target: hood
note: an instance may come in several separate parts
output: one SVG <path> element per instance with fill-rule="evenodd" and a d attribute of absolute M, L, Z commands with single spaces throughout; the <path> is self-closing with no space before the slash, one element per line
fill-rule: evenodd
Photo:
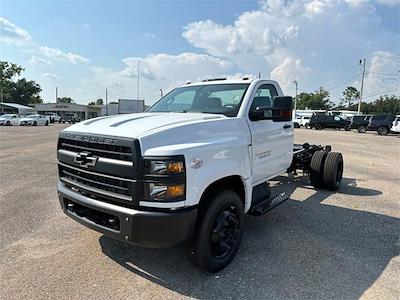
<path fill-rule="evenodd" d="M 185 125 L 192 123 L 202 122 L 213 119 L 222 119 L 227 117 L 223 115 L 198 113 L 137 113 L 133 114 L 129 114 L 109 116 L 100 117 L 83 121 L 69 127 L 64 130 L 66 132 L 75 132 L 95 134 L 116 136 L 132 138 L 137 138 L 163 129 Z"/>

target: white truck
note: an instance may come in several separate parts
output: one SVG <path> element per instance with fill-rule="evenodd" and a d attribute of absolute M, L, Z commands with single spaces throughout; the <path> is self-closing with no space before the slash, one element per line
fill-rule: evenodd
<path fill-rule="evenodd" d="M 194 264 L 209 272 L 218 272 L 231 262 L 238 250 L 242 239 L 245 214 L 261 216 L 287 199 L 285 194 L 275 195 L 267 181 L 282 174 L 300 169 L 310 175 L 311 184 L 319 188 L 338 189 L 342 178 L 343 170 L 342 154 L 331 152 L 331 146 L 293 145 L 292 98 L 284 96 L 278 83 L 270 80 L 244 78 L 240 80 L 213 79 L 197 83 L 189 83 L 168 93 L 144 113 L 98 117 L 71 126 L 60 132 L 57 150 L 59 172 L 58 193 L 60 204 L 68 216 L 92 229 L 114 238 L 136 245 L 159 248 L 171 247 L 185 241 L 188 256 Z"/>

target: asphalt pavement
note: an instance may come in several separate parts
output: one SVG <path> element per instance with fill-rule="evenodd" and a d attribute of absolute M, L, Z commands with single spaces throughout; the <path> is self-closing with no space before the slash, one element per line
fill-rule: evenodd
<path fill-rule="evenodd" d="M 165 250 L 148 249 L 127 245 L 86 228 L 64 215 L 59 206 L 56 192 L 57 174 L 56 151 L 57 133 L 67 125 L 58 124 L 47 127 L 0 127 L 0 299 L 172 299 L 189 297 L 203 299 L 292 299 L 296 298 L 309 299 L 333 298 L 340 299 L 399 299 L 400 291 L 400 135 L 380 136 L 372 132 L 364 134 L 334 130 L 316 130 L 296 129 L 295 138 L 298 143 L 332 144 L 334 150 L 343 152 L 345 163 L 344 178 L 340 189 L 337 193 L 313 190 L 305 176 L 283 176 L 273 182 L 277 192 L 284 191 L 290 195 L 290 199 L 266 215 L 258 218 L 249 216 L 245 218 L 245 234 L 239 253 L 231 264 L 218 274 L 211 275 L 198 270 L 188 262 L 182 247 Z"/>

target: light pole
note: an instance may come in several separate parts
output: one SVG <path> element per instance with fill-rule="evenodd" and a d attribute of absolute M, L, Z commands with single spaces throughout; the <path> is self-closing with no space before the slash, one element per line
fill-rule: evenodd
<path fill-rule="evenodd" d="M 297 101 L 298 85 L 298 82 L 299 81 L 295 80 L 293 82 L 295 85 L 295 94 L 294 109 L 294 114 L 296 117 Z"/>
<path fill-rule="evenodd" d="M 163 96 L 163 89 L 160 89 L 160 95 L 162 99 Z"/>
<path fill-rule="evenodd" d="M 362 76 L 361 85 L 360 96 L 358 106 L 358 110 L 357 114 L 360 115 L 362 99 L 363 95 L 364 81 L 365 73 L 366 59 L 362 59 L 364 60 L 360 60 L 359 64 L 362 65 Z"/>

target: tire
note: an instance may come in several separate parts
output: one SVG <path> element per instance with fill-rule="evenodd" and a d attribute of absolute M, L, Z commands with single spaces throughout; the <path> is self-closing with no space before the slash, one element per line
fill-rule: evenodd
<path fill-rule="evenodd" d="M 60 125 L 62 122 L 61 118 L 59 121 Z"/>
<path fill-rule="evenodd" d="M 293 125 L 294 125 L 294 128 L 300 128 L 300 125 L 299 124 L 295 122 Z"/>
<path fill-rule="evenodd" d="M 345 125 L 344 128 L 345 131 L 351 131 L 351 129 L 350 125 Z"/>
<path fill-rule="evenodd" d="M 48 120 L 47 122 L 46 120 L 45 126 L 48 126 L 49 124 Z"/>
<path fill-rule="evenodd" d="M 388 134 L 388 130 L 387 127 L 383 126 L 381 126 L 377 128 L 378 135 L 386 135 Z"/>
<path fill-rule="evenodd" d="M 37 121 L 34 121 L 33 126 L 37 126 Z"/>
<path fill-rule="evenodd" d="M 305 126 L 306 129 L 310 129 L 311 128 L 309 123 L 306 123 Z"/>
<path fill-rule="evenodd" d="M 323 151 L 315 151 L 311 159 L 310 166 L 310 180 L 312 185 L 316 188 L 322 188 L 324 185 L 323 178 L 323 174 L 325 161 L 327 154 L 327 152 Z"/>
<path fill-rule="evenodd" d="M 328 189 L 334 191 L 339 189 L 343 174 L 343 158 L 341 153 L 333 152 L 329 152 L 327 155 L 324 165 L 323 178 L 324 186 Z"/>
<path fill-rule="evenodd" d="M 243 203 L 240 197 L 235 192 L 227 190 L 220 190 L 212 194 L 208 207 L 200 208 L 199 215 L 194 237 L 186 245 L 186 249 L 189 260 L 195 265 L 208 272 L 215 273 L 226 267 L 234 258 L 240 246 L 243 234 L 243 220 L 244 216 L 243 209 Z"/>
<path fill-rule="evenodd" d="M 317 124 L 313 127 L 317 130 L 321 130 L 322 129 L 322 125 L 321 124 Z"/>
<path fill-rule="evenodd" d="M 359 125 L 357 129 L 359 133 L 366 133 L 366 126 L 364 125 Z"/>
<path fill-rule="evenodd" d="M 6 126 L 10 126 L 11 125 L 10 121 L 7 121 L 6 124 Z"/>

